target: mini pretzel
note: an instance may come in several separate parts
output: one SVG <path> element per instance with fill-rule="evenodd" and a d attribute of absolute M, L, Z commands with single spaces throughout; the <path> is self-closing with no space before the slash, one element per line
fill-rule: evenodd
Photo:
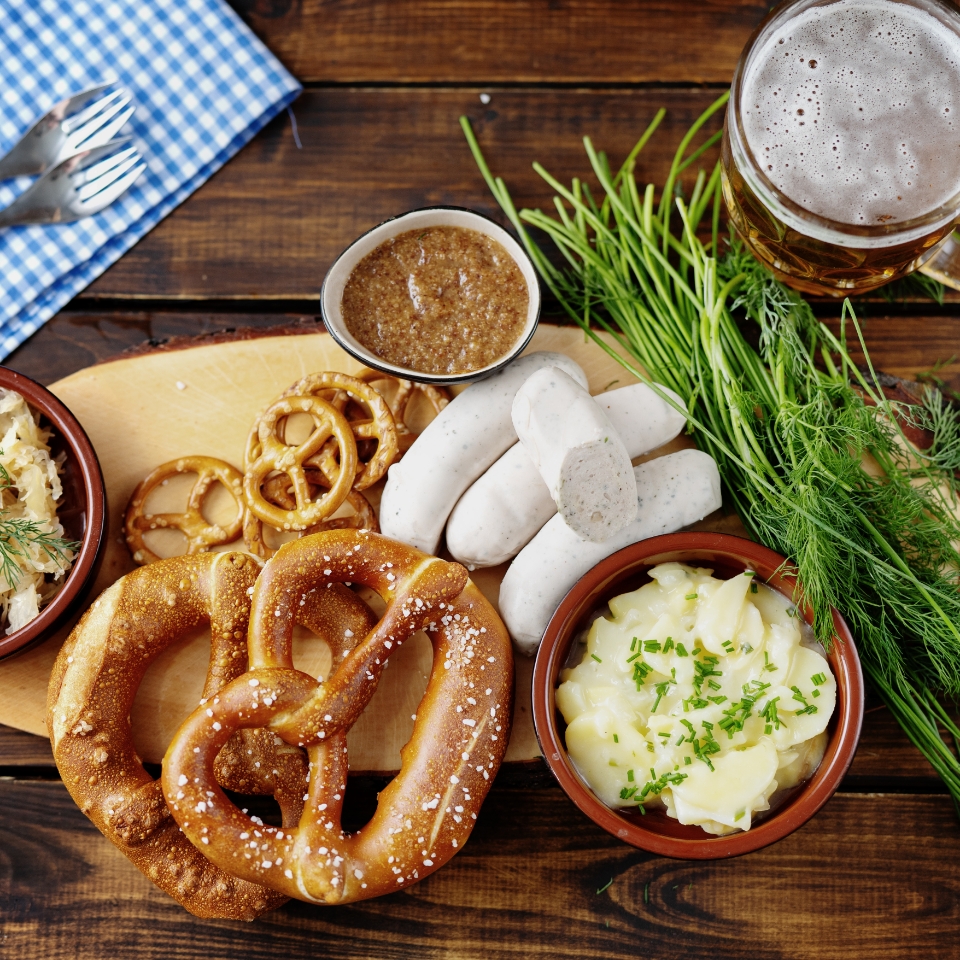
<path fill-rule="evenodd" d="M 371 370 L 363 373 L 360 378 L 371 385 L 383 382 L 394 382 L 398 386 L 392 397 L 387 397 L 379 390 L 377 391 L 384 395 L 396 423 L 400 454 L 405 453 L 419 435 L 412 432 L 405 420 L 410 404 L 418 393 L 425 397 L 437 415 L 451 400 L 447 389 L 429 384 L 415 382 L 377 371 Z"/>
<path fill-rule="evenodd" d="M 102 594 L 70 635 L 55 664 L 49 688 L 47 720 L 56 762 L 66 787 L 86 815 L 149 878 L 198 917 L 249 919 L 284 902 L 285 897 L 219 869 L 183 836 L 164 803 L 161 787 L 144 769 L 133 745 L 129 716 L 136 692 L 149 664 L 185 631 L 210 621 L 211 655 L 200 710 L 216 705 L 218 690 L 246 670 L 246 637 L 252 588 L 262 565 L 246 554 L 231 552 L 168 559 L 131 572 Z M 244 794 L 274 794 L 286 823 L 296 823 L 302 810 L 307 768 L 303 752 L 285 745 L 267 731 L 247 729 L 226 743 L 215 763 L 217 779 L 225 788 Z M 355 644 L 345 633 L 362 637 L 376 619 L 350 590 L 342 588 L 313 595 L 297 613 L 297 619 L 319 634 L 338 652 Z"/>
<path fill-rule="evenodd" d="M 356 490 L 364 490 L 379 480 L 397 457 L 398 449 L 397 430 L 391 410 L 381 394 L 362 380 L 337 371 L 326 371 L 307 375 L 288 389 L 282 396 L 321 396 L 343 412 L 351 401 L 367 409 L 367 418 L 349 421 L 356 441 L 377 440 L 375 454 L 361 467 L 353 485 Z M 339 471 L 339 466 L 335 459 L 336 451 L 327 446 L 318 462 L 329 481 L 333 482 Z"/>
<path fill-rule="evenodd" d="M 379 533 L 379 526 L 375 511 L 364 493 L 351 489 L 345 501 L 355 511 L 352 515 L 327 519 L 302 533 L 306 535 L 332 529 L 366 529 Z M 272 557 L 276 551 L 267 544 L 264 538 L 264 525 L 249 509 L 244 515 L 243 534 L 245 545 L 256 555 L 264 559 Z M 284 474 L 266 480 L 262 488 L 263 495 L 267 500 L 287 509 L 295 506 L 290 482 Z M 306 471 L 307 480 L 316 486 L 323 487 L 329 486 L 320 471 Z"/>
<path fill-rule="evenodd" d="M 291 395 L 277 400 L 261 414 L 247 447 L 247 468 L 243 480 L 244 499 L 249 510 L 261 520 L 281 530 L 304 530 L 336 512 L 345 499 L 353 484 L 357 469 L 356 443 L 348 421 L 329 403 L 317 397 Z M 310 486 L 305 474 L 306 464 L 331 437 L 335 438 L 340 454 L 340 469 L 330 481 L 330 488 L 316 500 L 311 499 Z M 299 445 L 287 445 L 278 433 L 279 424 L 294 413 L 307 413 L 313 418 L 314 428 L 309 437 Z M 296 504 L 293 509 L 288 510 L 268 501 L 260 490 L 264 481 L 276 474 L 284 474 L 290 479 Z"/>
<path fill-rule="evenodd" d="M 250 638 L 251 671 L 224 688 L 211 714 L 199 709 L 183 724 L 164 758 L 162 783 L 170 809 L 183 830 L 215 862 L 245 879 L 312 903 L 348 903 L 405 888 L 439 868 L 464 845 L 503 756 L 509 734 L 513 689 L 513 667 L 509 636 L 493 609 L 466 577 L 464 569 L 369 532 L 335 531 L 288 543 L 267 563 L 254 593 Z M 434 668 L 418 710 L 412 737 L 401 752 L 402 769 L 382 792 L 373 819 L 357 833 L 345 835 L 340 822 L 347 772 L 346 733 L 372 695 L 390 654 L 419 628 L 425 628 L 434 646 Z M 261 827 L 252 851 L 252 821 L 233 805 L 214 780 L 212 761 L 234 730 L 264 725 L 290 744 L 306 746 L 311 766 L 309 795 L 297 827 Z M 306 595 L 346 580 L 367 584 L 388 601 L 385 616 L 323 684 L 291 668 L 292 626 L 297 606 Z"/>
<path fill-rule="evenodd" d="M 242 493 L 243 475 L 227 462 L 207 456 L 188 456 L 162 464 L 151 472 L 134 490 L 125 513 L 125 531 L 126 541 L 135 562 L 142 565 L 157 562 L 160 558 L 144 542 L 144 533 L 159 529 L 178 529 L 186 536 L 188 556 L 203 552 L 214 546 L 234 542 L 240 535 L 244 512 Z M 197 478 L 190 492 L 184 513 L 147 514 L 143 512 L 147 498 L 162 483 L 174 475 L 196 472 Z M 203 501 L 218 480 L 234 497 L 238 508 L 236 517 L 225 526 L 209 523 L 202 514 Z"/>

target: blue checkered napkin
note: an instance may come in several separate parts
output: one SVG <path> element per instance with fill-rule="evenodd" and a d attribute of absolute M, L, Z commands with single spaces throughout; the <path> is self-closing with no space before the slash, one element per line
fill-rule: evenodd
<path fill-rule="evenodd" d="M 100 83 L 116 81 L 131 90 L 137 110 L 123 133 L 131 133 L 148 168 L 126 195 L 97 215 L 70 225 L 17 227 L 0 231 L 0 360 L 13 350 L 196 189 L 297 96 L 301 87 L 222 0 L 0 0 L 0 153 L 10 149 L 39 116 L 64 97 Z M 6 206 L 33 181 L 29 177 L 0 182 L 0 207 Z"/>

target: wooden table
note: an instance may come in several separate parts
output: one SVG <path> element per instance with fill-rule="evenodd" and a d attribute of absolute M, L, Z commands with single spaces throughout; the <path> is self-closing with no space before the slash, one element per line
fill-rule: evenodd
<path fill-rule="evenodd" d="M 497 214 L 464 144 L 456 118 L 467 112 L 496 171 L 508 178 L 518 204 L 547 206 L 552 198 L 529 167 L 538 158 L 563 180 L 586 170 L 579 139 L 587 133 L 615 159 L 624 155 L 659 106 L 669 110 L 662 132 L 645 153 L 640 175 L 659 183 L 680 132 L 728 84 L 737 55 L 768 4 L 747 0 L 233 0 L 238 11 L 307 88 L 293 108 L 302 148 L 284 114 L 127 255 L 9 358 L 7 364 L 46 383 L 144 341 L 250 326 L 317 322 L 320 281 L 334 256 L 356 235 L 393 213 L 428 204 L 453 203 Z M 358 905 L 324 909 L 293 902 L 251 925 L 194 919 L 143 878 L 76 808 L 60 782 L 46 740 L 0 728 L 0 957 L 57 958 L 415 957 L 793 958 L 960 957 L 960 829 L 949 796 L 882 707 L 870 704 L 857 756 L 836 797 L 801 831 L 761 852 L 730 862 L 690 863 L 657 858 L 621 844 L 588 822 L 542 772 L 507 771 L 492 790 L 469 845 L 450 865 L 412 889 Z M 960 386 L 958 299 L 944 305 L 866 303 L 867 339 L 878 368 L 908 377 L 946 360 L 938 375 Z M 823 304 L 823 316 L 837 316 L 836 305 Z"/>

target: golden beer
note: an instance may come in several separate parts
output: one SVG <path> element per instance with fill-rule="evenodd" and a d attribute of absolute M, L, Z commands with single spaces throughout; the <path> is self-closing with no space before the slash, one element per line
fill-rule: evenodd
<path fill-rule="evenodd" d="M 776 9 L 756 31 L 738 63 L 725 125 L 722 153 L 724 196 L 734 225 L 752 251 L 790 285 L 811 293 L 841 295 L 866 291 L 911 272 L 933 257 L 952 230 L 960 209 L 960 15 L 939 0 L 795 0 Z"/>

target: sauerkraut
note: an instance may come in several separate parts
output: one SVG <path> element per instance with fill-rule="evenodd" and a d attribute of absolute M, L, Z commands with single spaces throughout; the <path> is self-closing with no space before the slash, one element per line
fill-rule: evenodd
<path fill-rule="evenodd" d="M 63 528 L 56 516 L 57 503 L 62 495 L 59 465 L 51 455 L 48 443 L 50 431 L 41 429 L 23 398 L 14 391 L 0 388 L 0 619 L 8 636 L 38 616 L 40 610 L 58 591 L 74 557 L 76 545 L 65 540 Z"/>

